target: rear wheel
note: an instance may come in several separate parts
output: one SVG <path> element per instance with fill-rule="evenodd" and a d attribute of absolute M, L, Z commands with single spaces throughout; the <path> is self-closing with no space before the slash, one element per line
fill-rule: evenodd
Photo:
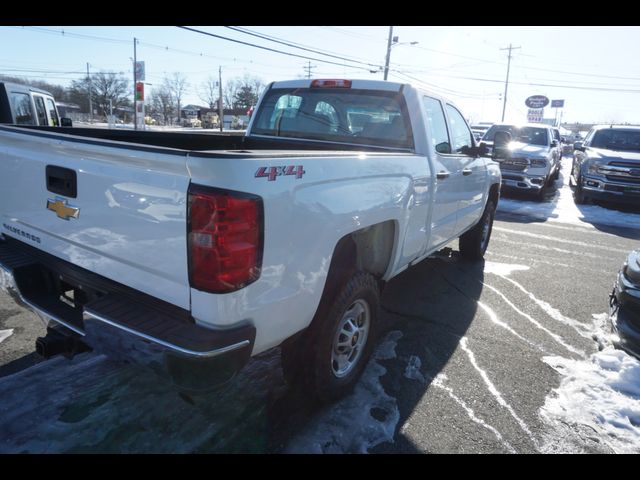
<path fill-rule="evenodd" d="M 356 383 L 368 361 L 378 333 L 380 295 L 377 281 L 370 273 L 359 271 L 354 274 L 335 295 L 332 299 L 322 299 L 330 302 L 326 315 L 322 318 L 315 318 L 307 331 L 296 341 L 284 344 L 282 350 L 282 363 L 285 381 L 301 385 L 309 394 L 322 401 L 334 400 L 348 393 Z M 327 310 L 320 307 L 319 313 Z"/>
<path fill-rule="evenodd" d="M 486 205 L 484 212 L 478 224 L 464 234 L 459 239 L 459 247 L 461 255 L 466 258 L 472 260 L 478 260 L 483 258 L 489 243 L 495 214 L 495 206 L 493 201 L 489 200 Z"/>

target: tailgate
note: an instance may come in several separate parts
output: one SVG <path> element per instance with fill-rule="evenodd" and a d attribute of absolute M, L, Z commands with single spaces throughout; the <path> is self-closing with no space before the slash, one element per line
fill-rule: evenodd
<path fill-rule="evenodd" d="M 186 198 L 189 181 L 185 152 L 163 148 L 147 147 L 119 142 L 96 141 L 70 136 L 1 128 L 0 133 L 0 206 L 1 232 L 58 257 L 118 282 L 186 309 L 190 309 L 186 231 Z"/>

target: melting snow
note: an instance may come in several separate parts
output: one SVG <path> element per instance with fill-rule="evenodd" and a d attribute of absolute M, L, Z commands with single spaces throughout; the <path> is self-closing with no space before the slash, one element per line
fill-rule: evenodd
<path fill-rule="evenodd" d="M 640 361 L 622 351 L 608 347 L 601 351 L 592 355 L 589 360 L 579 361 L 558 357 L 544 357 L 543 361 L 563 375 L 560 387 L 549 396 L 541 410 L 542 418 L 557 420 L 574 425 L 589 427 L 595 431 L 598 437 L 617 453 L 640 453 Z"/>
<path fill-rule="evenodd" d="M 399 412 L 396 400 L 385 393 L 379 379 L 386 373 L 386 369 L 376 360 L 396 358 L 395 347 L 402 334 L 398 331 L 391 331 L 374 353 L 360 380 L 356 385 L 353 394 L 328 407 L 326 411 L 319 414 L 307 428 L 290 442 L 286 450 L 287 453 L 367 453 L 369 449 L 385 441 L 393 441 L 395 429 L 399 419 Z M 372 410 L 378 411 L 379 420 L 372 416 Z"/>
<path fill-rule="evenodd" d="M 485 273 L 490 273 L 503 276 L 507 276 L 516 271 L 520 271 L 529 270 L 529 266 L 514 264 L 502 263 L 489 261 L 485 261 L 484 270 Z"/>

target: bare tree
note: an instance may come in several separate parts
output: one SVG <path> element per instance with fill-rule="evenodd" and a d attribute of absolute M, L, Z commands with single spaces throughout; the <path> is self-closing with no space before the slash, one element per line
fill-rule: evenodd
<path fill-rule="evenodd" d="M 170 90 L 164 86 L 153 89 L 147 102 L 149 113 L 151 114 L 162 115 L 164 125 L 168 124 L 175 111 L 175 103 Z"/>
<path fill-rule="evenodd" d="M 209 76 L 201 85 L 198 91 L 198 95 L 200 99 L 206 103 L 211 109 L 216 108 L 219 96 L 219 91 L 218 80 L 213 76 Z"/>
<path fill-rule="evenodd" d="M 98 108 L 100 114 L 106 116 L 111 105 L 114 109 L 121 107 L 130 105 L 129 94 L 130 96 L 129 81 L 124 76 L 113 72 L 99 72 L 91 75 L 91 83 L 88 76 L 80 80 L 74 80 L 70 86 L 67 98 L 72 101 L 88 108 L 88 104 L 89 86 L 91 85 L 91 95 L 94 106 Z"/>
<path fill-rule="evenodd" d="M 165 77 L 163 85 L 171 94 L 171 96 L 175 102 L 176 106 L 176 111 L 178 118 L 180 118 L 181 112 L 182 100 L 189 85 L 185 76 L 179 72 L 175 72 L 169 77 Z"/>
<path fill-rule="evenodd" d="M 235 108 L 235 98 L 239 88 L 239 80 L 236 78 L 231 78 L 224 82 L 223 83 L 223 103 L 226 108 Z"/>

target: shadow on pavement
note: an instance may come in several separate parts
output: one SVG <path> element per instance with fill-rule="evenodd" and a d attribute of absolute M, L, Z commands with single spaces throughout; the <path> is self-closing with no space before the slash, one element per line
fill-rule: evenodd
<path fill-rule="evenodd" d="M 400 429 L 425 394 L 431 382 L 441 371 L 454 353 L 474 318 L 482 288 L 484 261 L 471 262 L 460 259 L 458 252 L 445 249 L 436 257 L 427 259 L 390 281 L 383 295 L 383 308 L 393 329 L 400 330 L 403 334 L 396 347 L 397 359 L 381 362 L 389 372 L 381 379 L 386 392 L 397 400 L 401 418 L 397 425 L 394 444 L 384 443 L 371 450 L 376 453 L 426 453 L 415 447 L 411 441 L 401 433 Z M 422 358 L 420 372 L 427 381 L 423 383 L 405 378 L 405 369 L 411 356 Z"/>

